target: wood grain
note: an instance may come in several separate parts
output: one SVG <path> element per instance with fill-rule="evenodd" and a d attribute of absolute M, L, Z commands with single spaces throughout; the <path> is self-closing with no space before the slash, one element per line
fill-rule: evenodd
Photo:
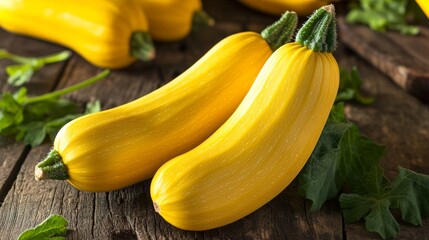
<path fill-rule="evenodd" d="M 23 144 L 15 143 L 12 138 L 4 137 L 0 137 L 0 205 L 15 179 L 21 165 L 29 151 Z M 0 48 L 6 49 L 12 53 L 24 56 L 37 57 L 55 53 L 63 50 L 63 48 L 45 42 L 14 35 L 8 33 L 3 30 L 0 30 Z M 61 63 L 49 65 L 43 68 L 35 74 L 29 83 L 24 86 L 27 87 L 29 95 L 37 95 L 48 92 L 56 85 L 58 79 L 61 74 L 66 63 Z M 15 92 L 17 88 L 9 86 L 6 82 L 7 76 L 5 71 L 5 67 L 14 63 L 8 60 L 0 60 L 0 88 L 3 91 Z"/>
<path fill-rule="evenodd" d="M 374 31 L 367 27 L 362 25 L 353 25 L 346 23 L 345 18 L 339 17 L 338 22 L 341 41 L 358 53 L 363 58 L 371 63 L 377 68 L 393 80 L 397 84 L 412 95 L 424 102 L 429 102 L 429 61 L 427 56 L 429 55 L 429 28 L 421 25 L 421 33 L 416 36 L 405 36 L 395 32 L 382 33 Z"/>

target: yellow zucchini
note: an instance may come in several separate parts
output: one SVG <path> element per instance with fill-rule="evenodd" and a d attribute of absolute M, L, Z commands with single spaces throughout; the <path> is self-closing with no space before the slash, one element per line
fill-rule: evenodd
<path fill-rule="evenodd" d="M 339 82 L 339 71 L 337 63 L 331 53 L 335 47 L 335 30 L 334 7 L 330 5 L 316 11 L 299 32 L 295 43 L 289 43 L 275 51 L 265 64 L 245 98 L 234 113 L 216 132 L 200 145 L 190 151 L 175 158 L 163 165 L 156 173 L 151 184 L 151 195 L 155 209 L 166 221 L 179 228 L 187 230 L 207 230 L 231 223 L 253 212 L 268 202 L 285 189 L 303 167 L 317 143 L 337 94 Z"/>
<path fill-rule="evenodd" d="M 137 59 L 150 60 L 154 58 L 154 48 L 148 32 L 148 23 L 143 11 L 135 0 L 14 0 L 0 0 L 0 27 L 14 33 L 25 35 L 53 42 L 65 46 L 74 50 L 89 62 L 97 66 L 105 68 L 121 68 L 129 65 Z"/>
<path fill-rule="evenodd" d="M 302 16 L 306 16 L 310 14 L 315 10 L 333 1 L 325 0 L 238 0 L 242 3 L 249 7 L 262 12 L 275 15 L 279 15 L 286 11 L 295 11 L 298 15 Z"/>
<path fill-rule="evenodd" d="M 427 0 L 416 0 L 417 3 L 423 11 L 428 18 L 429 18 L 429 1 Z"/>
<path fill-rule="evenodd" d="M 214 25 L 214 20 L 205 13 L 202 9 L 201 0 L 139 0 L 143 6 L 149 23 L 151 36 L 156 40 L 165 41 L 174 41 L 179 40 L 187 36 L 192 30 L 196 30 L 205 25 Z"/>
<path fill-rule="evenodd" d="M 293 13 L 286 13 L 280 21 L 263 31 L 263 35 L 252 32 L 243 32 L 227 37 L 216 45 L 197 62 L 174 80 L 155 91 L 134 101 L 112 109 L 84 116 L 68 123 L 59 132 L 55 139 L 53 149 L 47 158 L 36 166 L 35 173 L 37 180 L 46 178 L 66 180 L 78 189 L 96 192 L 109 191 L 125 187 L 152 177 L 157 169 L 164 163 L 174 157 L 188 151 L 202 142 L 226 121 L 242 100 L 265 62 L 272 53 L 270 46 L 275 48 L 278 34 L 286 36 L 287 42 L 293 33 L 298 17 Z"/>

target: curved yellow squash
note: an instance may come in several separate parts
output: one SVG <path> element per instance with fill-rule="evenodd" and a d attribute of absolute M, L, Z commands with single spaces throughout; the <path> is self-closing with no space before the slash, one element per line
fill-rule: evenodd
<path fill-rule="evenodd" d="M 163 41 L 174 41 L 179 40 L 187 36 L 191 31 L 193 27 L 200 27 L 197 25 L 211 25 L 215 22 L 210 18 L 202 10 L 201 0 L 185 0 L 187 1 L 179 0 L 139 0 L 143 6 L 150 26 L 150 33 L 153 39 Z"/>
<path fill-rule="evenodd" d="M 416 0 L 417 3 L 423 11 L 428 18 L 429 18 L 429 1 L 427 0 Z"/>
<path fill-rule="evenodd" d="M 246 32 L 230 36 L 220 42 L 185 72 L 169 83 L 147 95 L 124 105 L 108 110 L 84 116 L 68 123 L 60 131 L 54 140 L 54 149 L 60 156 L 68 171 L 68 182 L 77 188 L 82 190 L 100 192 L 115 190 L 144 180 L 152 176 L 159 167 L 169 159 L 188 151 L 202 142 L 226 121 L 242 100 L 265 62 L 273 51 L 259 33 Z"/>
<path fill-rule="evenodd" d="M 275 15 L 279 15 L 286 11 L 292 11 L 296 12 L 299 16 L 306 16 L 310 14 L 315 10 L 333 1 L 327 0 L 238 0 L 247 6 L 252 8 L 256 10 Z"/>
<path fill-rule="evenodd" d="M 173 159 L 162 166 L 155 175 L 151 184 L 151 196 L 156 210 L 166 221 L 179 228 L 187 230 L 207 230 L 231 223 L 251 213 L 265 204 L 285 189 L 300 171 L 311 154 L 320 136 L 337 94 L 339 82 L 339 71 L 337 63 L 330 52 L 316 52 L 298 43 L 290 43 L 276 50 L 265 64 L 247 95 L 234 113 L 216 132 L 200 145 L 192 150 Z"/>
<path fill-rule="evenodd" d="M 8 31 L 50 41 L 71 48 L 91 63 L 97 66 L 107 68 L 119 68 L 127 66 L 135 61 L 137 57 L 147 60 L 154 58 L 153 46 L 147 34 L 148 28 L 148 23 L 143 11 L 135 0 L 12 0 L 0 0 L 0 26 Z M 141 36 L 135 36 L 136 39 L 132 39 L 134 33 Z M 136 49 L 131 48 L 132 43 Z"/>

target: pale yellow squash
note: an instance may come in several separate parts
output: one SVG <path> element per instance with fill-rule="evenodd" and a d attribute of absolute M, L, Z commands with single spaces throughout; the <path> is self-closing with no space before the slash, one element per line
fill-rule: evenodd
<path fill-rule="evenodd" d="M 333 6 L 320 9 L 308 22 L 314 23 L 302 27 L 311 30 L 303 34 L 303 43 L 290 43 L 276 50 L 265 64 L 245 98 L 230 118 L 209 138 L 196 148 L 169 161 L 158 170 L 151 183 L 151 195 L 155 209 L 166 221 L 179 228 L 187 230 L 207 230 L 231 223 L 251 213 L 272 199 L 287 187 L 303 167 L 313 150 L 320 136 L 336 96 L 339 83 L 339 71 L 337 63 L 331 53 L 335 46 L 335 24 Z M 312 43 L 318 43 L 329 42 L 313 49 Z M 314 25 L 322 29 L 314 30 Z M 323 38 L 316 41 L 315 36 Z"/>

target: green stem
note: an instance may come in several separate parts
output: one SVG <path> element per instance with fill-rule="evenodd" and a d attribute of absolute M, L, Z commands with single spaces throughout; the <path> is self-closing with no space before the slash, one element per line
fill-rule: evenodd
<path fill-rule="evenodd" d="M 363 96 L 360 92 L 356 92 L 355 95 L 355 97 L 356 101 L 364 105 L 369 105 L 373 103 L 374 101 L 374 99 L 370 97 Z"/>
<path fill-rule="evenodd" d="M 145 61 L 149 61 L 155 58 L 155 48 L 152 40 L 149 34 L 150 33 L 142 32 L 134 32 L 131 37 L 130 43 L 131 45 L 131 55 L 136 58 Z"/>
<path fill-rule="evenodd" d="M 36 180 L 52 179 L 57 180 L 64 180 L 68 179 L 68 171 L 66 165 L 63 163 L 62 158 L 58 152 L 56 150 L 52 149 L 46 158 L 36 165 L 35 170 L 35 176 Z"/>
<path fill-rule="evenodd" d="M 109 70 L 104 70 L 104 71 L 93 77 L 79 83 L 66 88 L 62 89 L 35 97 L 29 98 L 24 102 L 27 104 L 32 103 L 61 96 L 66 94 L 77 90 L 91 85 L 105 78 L 110 72 Z"/>
<path fill-rule="evenodd" d="M 309 19 L 305 23 L 299 31 L 296 37 L 296 41 L 307 48 L 317 52 L 333 52 L 336 47 L 336 36 L 337 38 L 336 30 L 335 9 L 332 4 L 323 7 L 315 11 Z"/>
<path fill-rule="evenodd" d="M 215 20 L 204 11 L 202 10 L 197 10 L 199 11 L 195 11 L 193 16 L 192 23 L 192 31 L 195 32 L 196 32 L 203 28 L 208 26 L 212 26 L 215 24 Z"/>
<path fill-rule="evenodd" d="M 44 64 L 49 64 L 58 62 L 66 60 L 70 57 L 72 53 L 70 51 L 66 50 L 52 55 L 50 55 L 43 57 L 37 58 L 42 61 L 43 61 Z"/>
<path fill-rule="evenodd" d="M 59 62 L 67 59 L 71 56 L 71 52 L 67 50 L 54 54 L 46 56 L 40 57 L 25 57 L 17 55 L 10 53 L 4 49 L 0 49 L 0 59 L 9 59 L 15 62 L 23 64 L 37 65 L 41 65 Z"/>
<path fill-rule="evenodd" d="M 297 14 L 294 12 L 286 11 L 278 21 L 264 29 L 261 33 L 261 35 L 267 42 L 270 46 L 273 51 L 277 49 L 290 41 L 295 31 L 298 20 Z"/>

